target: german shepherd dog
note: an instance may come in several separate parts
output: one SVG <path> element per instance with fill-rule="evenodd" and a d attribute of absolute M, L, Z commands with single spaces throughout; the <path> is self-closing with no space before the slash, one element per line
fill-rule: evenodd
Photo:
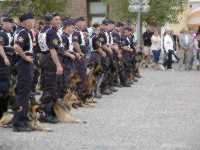
<path fill-rule="evenodd" d="M 69 110 L 65 108 L 67 107 L 61 102 L 56 102 L 53 107 L 53 109 L 59 121 L 63 123 L 81 123 L 81 120 L 77 119 L 71 115 Z"/>
<path fill-rule="evenodd" d="M 37 103 L 35 98 L 33 97 L 31 97 L 31 100 L 29 104 L 29 110 L 27 115 L 29 120 L 28 123 L 29 126 L 33 129 L 37 131 L 47 132 L 51 132 L 52 130 L 41 125 L 39 119 L 42 113 L 44 113 L 42 107 L 42 105 Z"/>
<path fill-rule="evenodd" d="M 75 93 L 75 91 L 70 91 L 72 90 L 68 89 L 66 94 L 64 98 L 64 103 L 66 106 L 67 107 L 68 107 L 71 112 L 72 108 L 73 108 L 77 109 L 81 104 L 80 105 L 81 102 L 79 98 Z"/>
<path fill-rule="evenodd" d="M 29 104 L 29 110 L 27 115 L 29 120 L 28 121 L 28 125 L 33 129 L 37 131 L 50 132 L 51 130 L 42 126 L 41 125 L 39 121 L 40 115 L 42 112 L 41 105 L 34 103 L 31 101 Z M 13 114 L 14 112 L 10 110 L 6 111 L 0 121 L 0 126 L 3 127 L 9 127 L 12 123 L 12 119 L 13 121 L 14 114 Z M 13 110 L 16 110 L 20 108 L 13 107 Z M 13 97 L 12 97 L 13 99 L 15 98 Z"/>
<path fill-rule="evenodd" d="M 86 105 L 94 106 L 96 105 L 91 105 L 97 102 L 95 101 L 94 100 L 94 95 L 96 88 L 97 82 L 97 78 L 102 71 L 103 70 L 101 65 L 99 64 L 95 64 L 97 65 L 89 66 L 87 69 L 87 75 L 86 79 L 84 83 L 84 87 L 85 87 L 82 92 L 81 95 L 81 96 L 84 100 Z"/>
<path fill-rule="evenodd" d="M 63 101 L 58 101 L 54 104 L 53 109 L 59 121 L 65 123 L 81 123 L 81 120 L 77 119 L 70 114 L 70 112 L 72 109 L 73 108 L 78 108 L 76 107 L 81 106 L 81 102 L 75 91 L 78 83 L 81 81 L 79 76 L 77 72 L 70 74 L 70 79 L 67 87 L 69 88 L 67 89 L 66 90 L 66 94 Z"/>
<path fill-rule="evenodd" d="M 12 123 L 12 121 L 14 114 L 13 116 L 13 111 L 11 111 L 15 109 L 15 90 L 13 89 L 14 90 L 10 90 L 9 96 L 8 94 L 4 100 L 5 101 L 7 106 L 6 107 L 5 112 L 4 112 L 2 117 L 0 119 L 0 126 L 7 127 Z"/>
<path fill-rule="evenodd" d="M 73 72 L 70 76 L 70 79 L 68 85 L 69 83 L 68 88 L 68 89 L 72 90 L 76 90 L 75 89 L 78 83 L 82 82 L 81 81 L 80 77 L 76 71 L 74 74 Z"/>

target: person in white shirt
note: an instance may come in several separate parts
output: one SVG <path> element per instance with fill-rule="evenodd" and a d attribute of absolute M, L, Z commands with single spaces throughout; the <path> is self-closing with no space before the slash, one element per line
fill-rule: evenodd
<path fill-rule="evenodd" d="M 157 30 L 155 30 L 153 36 L 151 38 L 152 45 L 151 46 L 151 50 L 153 54 L 153 58 L 155 65 L 154 63 L 153 68 L 158 69 L 159 69 L 159 64 L 161 49 L 161 38 Z"/>
<path fill-rule="evenodd" d="M 172 32 L 169 30 L 167 30 L 164 35 L 163 44 L 164 51 L 165 53 L 165 57 L 166 55 L 164 62 L 164 66 L 168 69 L 172 69 L 172 62 L 173 64 L 172 56 L 174 52 L 174 43 L 170 33 Z"/>

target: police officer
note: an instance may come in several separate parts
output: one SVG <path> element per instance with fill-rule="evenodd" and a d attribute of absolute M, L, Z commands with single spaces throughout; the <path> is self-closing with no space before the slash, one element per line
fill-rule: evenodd
<path fill-rule="evenodd" d="M 103 96 L 104 95 L 108 95 L 113 93 L 111 92 L 115 92 L 117 91 L 112 85 L 112 69 L 111 71 L 113 60 L 113 55 L 112 44 L 112 40 L 110 32 L 111 31 L 113 22 L 111 20 L 107 19 L 104 19 L 101 26 L 101 33 L 99 34 L 101 42 L 102 42 L 101 48 L 103 49 L 106 54 L 106 55 L 105 59 L 104 57 L 102 63 L 104 71 L 104 79 L 101 86 Z"/>
<path fill-rule="evenodd" d="M 18 57 L 17 72 L 17 87 L 16 85 L 17 90 L 16 97 L 16 101 L 17 109 L 15 110 L 13 122 L 13 130 L 17 132 L 28 131 L 32 131 L 32 130 L 28 125 L 27 123 L 28 119 L 27 115 L 28 111 L 29 101 L 32 85 L 33 77 L 33 42 L 31 32 L 30 30 L 33 28 L 34 19 L 32 13 L 28 13 L 23 15 L 18 19 L 20 19 L 21 25 L 18 30 L 18 31 L 15 35 L 14 48 L 19 58 Z"/>
<path fill-rule="evenodd" d="M 38 41 L 38 34 L 43 24 L 43 22 L 42 21 L 38 22 L 36 20 L 36 25 L 35 25 L 33 30 L 32 28 L 33 40 L 34 46 L 33 46 L 34 62 L 33 60 L 34 64 L 34 74 L 33 78 L 32 91 L 32 96 L 35 97 L 33 96 L 38 95 L 42 94 L 40 92 L 36 90 L 36 86 L 37 87 L 40 74 L 39 55 L 40 57 L 40 48 L 37 41 Z"/>
<path fill-rule="evenodd" d="M 65 92 L 70 88 L 74 88 L 76 87 L 71 87 L 69 86 L 69 82 L 70 78 L 69 78 L 71 74 L 75 73 L 75 60 L 77 59 L 75 53 L 73 44 L 72 37 L 74 30 L 74 20 L 70 18 L 66 20 L 64 20 L 63 26 L 63 30 L 62 39 L 64 47 L 64 86 Z M 73 90 L 75 89 L 70 89 Z"/>
<path fill-rule="evenodd" d="M 40 29 L 37 37 L 37 42 L 36 40 L 40 54 L 39 62 L 41 71 L 40 78 L 40 89 L 43 90 L 43 86 L 44 84 L 43 82 L 45 81 L 43 69 L 41 66 L 41 56 L 42 54 L 40 53 L 45 53 L 47 51 L 48 47 L 46 43 L 46 34 L 49 29 L 50 31 L 51 26 L 50 23 L 52 19 L 52 16 L 49 14 L 48 14 L 44 16 L 43 21 L 44 19 L 44 24 L 42 25 Z"/>
<path fill-rule="evenodd" d="M 87 48 L 86 47 L 86 42 L 84 34 L 84 30 L 86 29 L 86 22 L 84 17 L 78 17 L 80 18 L 76 18 L 75 23 L 75 30 L 73 34 L 73 43 L 76 56 L 78 58 L 75 62 L 76 70 L 77 70 L 80 77 L 81 81 L 78 85 L 77 91 L 82 100 L 83 100 L 82 95 L 82 91 L 83 91 L 85 87 L 84 88 L 84 84 L 86 77 L 86 69 L 87 69 L 85 56 Z"/>
<path fill-rule="evenodd" d="M 10 67 L 12 60 L 12 55 L 14 54 L 14 50 L 12 48 L 12 43 L 13 39 L 11 35 L 13 25 L 12 20 L 12 19 L 8 17 L 4 17 L 6 18 L 3 18 L 3 22 L 2 27 L 0 31 L 0 118 L 2 117 L 3 113 L 7 111 L 8 105 L 8 100 L 10 84 Z"/>
<path fill-rule="evenodd" d="M 113 84 L 117 87 L 121 87 L 122 85 L 120 83 L 120 75 L 122 72 L 121 73 L 122 67 L 122 63 L 121 65 L 122 60 L 122 56 L 120 47 L 121 45 L 121 35 L 123 28 L 124 24 L 121 22 L 117 22 L 115 25 L 115 26 L 112 32 L 111 31 L 112 35 L 111 34 L 113 41 L 112 47 L 114 54 L 113 58 L 114 60 L 114 64 L 115 70 L 114 70 L 115 72 L 113 77 L 114 81 L 113 81 L 114 83 Z"/>
<path fill-rule="evenodd" d="M 80 54 L 81 54 L 81 52 L 85 55 L 87 54 L 87 47 L 86 43 L 87 45 L 86 37 L 84 32 L 86 32 L 86 21 L 84 17 L 78 17 L 80 18 L 76 18 L 75 21 L 75 32 L 73 34 L 73 41 L 75 45 L 75 47 L 77 50 L 78 52 L 79 46 L 81 51 Z"/>
<path fill-rule="evenodd" d="M 53 110 L 53 106 L 54 104 L 58 99 L 60 95 L 58 95 L 59 90 L 57 84 L 58 80 L 58 76 L 62 76 L 63 72 L 62 62 L 60 61 L 59 56 L 61 45 L 61 41 L 57 33 L 57 32 L 60 27 L 61 23 L 61 19 L 59 15 L 60 14 L 55 13 L 53 14 L 48 16 L 47 18 L 48 18 L 50 23 L 50 27 L 47 27 L 43 29 L 41 33 L 38 37 L 40 43 L 41 51 L 41 62 L 42 74 L 43 82 L 42 80 L 43 88 L 42 86 L 43 94 L 41 98 L 41 101 L 44 107 L 45 116 L 41 116 L 41 122 L 57 123 L 58 121 Z"/>
<path fill-rule="evenodd" d="M 99 65 L 100 66 L 102 67 L 103 58 L 107 57 L 106 56 L 106 54 L 101 47 L 102 45 L 102 41 L 104 41 L 104 39 L 101 39 L 99 35 L 100 35 L 100 26 L 99 24 L 95 24 L 94 26 L 93 24 L 94 30 L 94 31 L 91 37 L 92 45 L 91 44 L 92 48 L 92 51 L 89 63 L 91 67 L 92 66 L 94 68 Z M 95 98 L 102 98 L 101 90 L 101 86 L 103 79 L 104 75 L 102 71 L 100 73 L 99 71 L 97 75 L 96 73 L 96 81 L 97 79 L 96 83 L 95 94 Z"/>
<path fill-rule="evenodd" d="M 125 81 L 122 81 L 124 85 L 131 85 L 132 83 L 132 77 L 131 79 L 132 73 L 132 63 L 133 49 L 131 47 L 131 43 L 129 39 L 129 33 L 130 29 L 129 27 L 125 27 L 123 33 L 121 40 L 121 46 L 123 58 L 124 67 L 126 76 L 124 80 Z"/>
<path fill-rule="evenodd" d="M 133 49 L 132 56 L 132 70 L 133 68 L 132 72 L 133 76 L 133 81 L 135 82 L 139 81 L 135 78 L 135 76 L 137 72 L 138 70 L 139 72 L 139 67 L 136 57 L 137 53 L 136 52 L 136 44 L 135 37 L 133 33 L 133 29 L 131 26 L 129 29 L 129 36 L 128 37 L 131 44 L 130 45 L 131 49 Z"/>

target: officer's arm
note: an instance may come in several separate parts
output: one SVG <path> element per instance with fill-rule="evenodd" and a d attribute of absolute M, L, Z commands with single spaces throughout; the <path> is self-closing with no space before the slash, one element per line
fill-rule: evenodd
<path fill-rule="evenodd" d="M 71 53 L 66 51 L 64 52 L 65 56 L 72 58 L 74 55 Z"/>
<path fill-rule="evenodd" d="M 85 55 L 83 53 L 78 42 L 73 42 L 73 45 L 76 53 L 75 54 L 78 58 L 79 56 L 82 57 Z"/>
<path fill-rule="evenodd" d="M 107 52 L 110 53 L 112 53 L 112 50 L 108 45 L 104 44 L 103 46 L 102 44 L 102 49 Z"/>
<path fill-rule="evenodd" d="M 4 50 L 3 46 L 0 44 L 0 56 L 3 58 L 6 65 L 10 65 L 9 59 L 7 57 Z"/>
<path fill-rule="evenodd" d="M 122 40 L 121 43 L 121 49 L 125 51 L 129 51 L 132 52 L 134 50 L 130 48 L 129 48 L 126 41 L 124 40 Z"/>
<path fill-rule="evenodd" d="M 14 44 L 13 48 L 15 49 L 16 54 L 17 54 L 25 60 L 26 60 L 26 56 L 27 57 L 24 53 L 24 52 L 21 47 L 17 44 Z"/>
<path fill-rule="evenodd" d="M 133 52 L 133 49 L 132 49 L 127 46 L 123 46 L 122 48 L 123 50 Z"/>
<path fill-rule="evenodd" d="M 103 49 L 99 47 L 96 51 L 101 54 L 104 53 Z"/>

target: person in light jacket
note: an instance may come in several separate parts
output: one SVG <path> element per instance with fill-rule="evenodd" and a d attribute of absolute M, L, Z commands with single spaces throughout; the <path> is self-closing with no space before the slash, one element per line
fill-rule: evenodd
<path fill-rule="evenodd" d="M 184 29 L 180 35 L 179 40 L 180 38 L 180 51 L 179 53 L 181 54 L 182 58 L 179 64 L 179 69 L 181 70 L 184 65 L 184 67 L 185 70 L 191 70 L 192 68 L 193 60 L 194 52 L 193 54 L 194 46 L 194 42 L 192 34 L 188 29 Z"/>

